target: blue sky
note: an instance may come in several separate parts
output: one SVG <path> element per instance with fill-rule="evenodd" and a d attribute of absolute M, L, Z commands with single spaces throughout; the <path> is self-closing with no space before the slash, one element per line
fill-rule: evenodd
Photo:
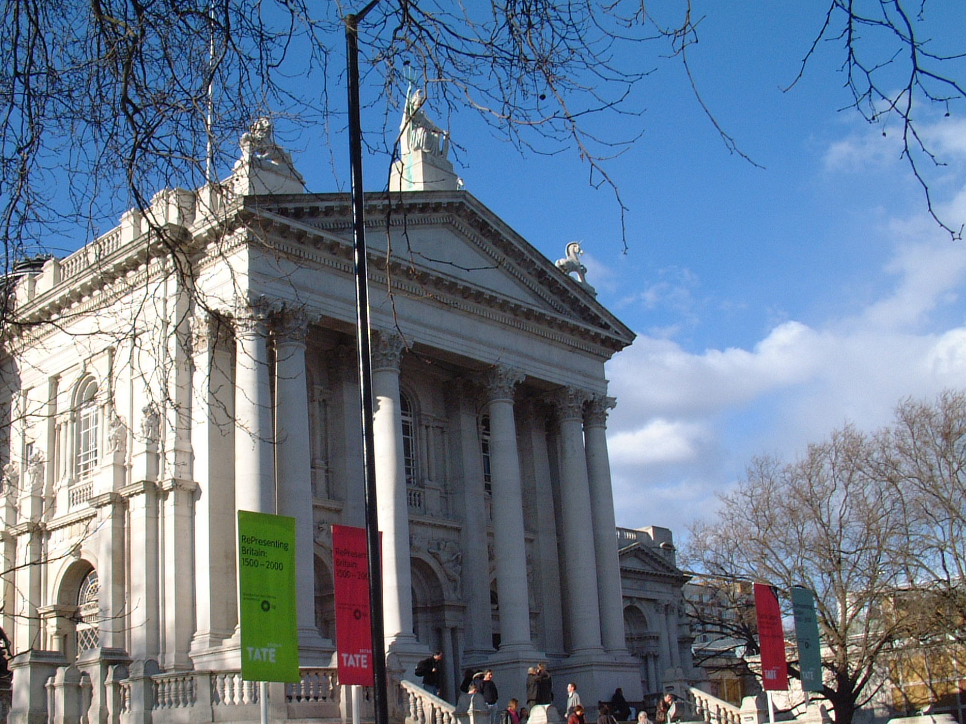
<path fill-rule="evenodd" d="M 693 95 L 681 63 L 648 45 L 620 60 L 633 69 L 654 71 L 635 87 L 634 103 L 642 117 L 609 120 L 607 130 L 619 137 L 633 135 L 632 124 L 645 130 L 638 142 L 606 165 L 628 208 L 625 253 L 614 194 L 588 184 L 589 169 L 571 149 L 551 155 L 520 154 L 469 112 L 442 117 L 429 93 L 429 115 L 449 129 L 458 148 L 453 159 L 468 189 L 551 259 L 561 258 L 567 241 L 582 241 L 589 278 L 603 302 L 639 334 L 636 342 L 607 365 L 611 392 L 619 400 L 608 427 L 619 526 L 665 525 L 681 538 L 688 520 L 714 513 L 716 492 L 729 490 L 756 453 L 793 457 L 848 420 L 870 430 L 887 423 L 900 397 L 930 397 L 947 387 L 966 387 L 966 242 L 954 241 L 926 216 L 924 196 L 901 157 L 896 123 L 868 126 L 848 105 L 840 43 L 823 42 L 801 81 L 785 93 L 824 18 L 824 2 L 725 3 L 691 0 L 701 40 L 688 51 L 697 88 L 722 127 L 762 169 L 729 152 Z M 966 108 L 961 101 L 948 109 L 922 110 L 921 130 L 948 165 L 929 173 L 938 210 L 952 227 L 966 223 Z M 290 147 L 311 191 L 348 189 L 344 115 L 334 114 L 316 129 L 286 130 L 285 109 L 277 108 L 280 141 Z M 966 4 L 958 0 L 929 0 L 926 30 L 940 42 L 962 43 Z M 393 134 L 399 121 L 382 115 L 375 88 L 366 87 L 364 121 L 375 146 L 384 120 Z M 388 159 L 370 154 L 366 161 L 367 189 L 377 189 L 386 178 Z M 645 7 L 661 21 L 672 22 L 677 0 L 650 0 Z M 341 106 L 341 53 L 331 58 L 330 99 Z M 317 82 L 296 65 L 290 77 L 309 96 Z M 966 58 L 949 71 L 966 79 Z"/>
<path fill-rule="evenodd" d="M 901 157 L 895 125 L 870 126 L 850 110 L 836 46 L 825 44 L 801 82 L 785 93 L 824 15 L 814 3 L 756 3 L 727 8 L 709 3 L 690 57 L 700 92 L 722 126 L 763 170 L 730 153 L 700 109 L 678 62 L 646 60 L 657 70 L 641 84 L 645 134 L 627 153 L 607 165 L 629 208 L 626 254 L 622 250 L 618 212 L 612 194 L 588 185 L 588 170 L 573 153 L 521 156 L 466 115 L 449 120 L 453 139 L 465 149 L 455 160 L 468 189 L 553 260 L 562 256 L 566 242 L 580 239 L 599 299 L 639 334 L 637 341 L 608 365 L 608 379 L 618 403 L 608 426 L 619 526 L 665 525 L 682 539 L 687 521 L 714 513 L 716 493 L 730 488 L 756 453 L 793 457 L 848 420 L 868 430 L 887 423 L 900 397 L 931 397 L 944 388 L 966 385 L 966 305 L 961 294 L 966 273 L 966 244 L 953 240 L 925 215 L 924 196 Z M 951 225 L 966 223 L 966 118 L 962 104 L 949 115 L 923 116 L 923 130 L 949 164 L 931 177 L 936 200 Z M 966 28 L 966 9 L 940 3 L 937 27 Z M 381 172 L 378 159 L 369 159 L 368 179 Z"/>

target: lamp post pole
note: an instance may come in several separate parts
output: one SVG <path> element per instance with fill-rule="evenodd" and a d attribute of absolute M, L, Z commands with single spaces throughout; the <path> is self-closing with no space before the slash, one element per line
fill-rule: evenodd
<path fill-rule="evenodd" d="M 348 15 L 344 18 L 347 50 L 348 78 L 349 144 L 351 176 L 351 198 L 354 240 L 354 269 L 356 288 L 357 326 L 357 343 L 363 434 L 363 457 L 365 472 L 365 510 L 367 545 L 369 565 L 369 587 L 374 687 L 374 724 L 388 724 L 388 682 L 385 651 L 381 565 L 381 547 L 379 538 L 374 448 L 371 359 L 368 294 L 367 253 L 365 235 L 365 203 L 362 168 L 362 141 L 358 57 L 358 27 L 360 21 L 380 0 L 371 0 L 360 13 Z"/>

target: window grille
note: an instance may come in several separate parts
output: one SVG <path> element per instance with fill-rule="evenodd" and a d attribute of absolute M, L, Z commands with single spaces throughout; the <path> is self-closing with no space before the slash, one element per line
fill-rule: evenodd
<path fill-rule="evenodd" d="M 92 570 L 87 575 L 81 585 L 78 595 L 77 603 L 78 609 L 78 621 L 76 625 L 77 647 L 78 653 L 94 649 L 99 646 L 99 583 L 96 571 Z"/>

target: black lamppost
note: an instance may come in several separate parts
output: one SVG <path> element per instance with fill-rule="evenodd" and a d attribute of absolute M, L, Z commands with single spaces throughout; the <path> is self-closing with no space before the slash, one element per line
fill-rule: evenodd
<path fill-rule="evenodd" d="M 368 295 L 367 252 L 365 237 L 365 202 L 362 167 L 362 141 L 358 59 L 358 24 L 380 0 L 372 0 L 359 13 L 347 15 L 344 20 L 347 48 L 348 83 L 349 140 L 351 179 L 351 193 L 354 239 L 354 268 L 356 289 L 357 323 L 357 344 L 362 415 L 366 526 L 369 572 L 370 612 L 374 682 L 374 708 L 375 724 L 388 724 L 388 683 L 385 655 L 380 541 L 379 537 L 374 450 L 373 413 Z"/>

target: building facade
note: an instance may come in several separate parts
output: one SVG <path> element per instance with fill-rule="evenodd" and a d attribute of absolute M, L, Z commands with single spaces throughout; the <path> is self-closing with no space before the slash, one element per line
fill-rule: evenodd
<path fill-rule="evenodd" d="M 689 578 L 677 565 L 672 531 L 664 527 L 651 526 L 638 529 L 618 528 L 618 537 L 626 639 L 629 651 L 639 660 L 641 689 L 651 705 L 667 690 L 684 697 L 686 686 L 694 684 L 698 673 L 693 666 L 691 629 L 685 610 L 684 590 Z"/>
<path fill-rule="evenodd" d="M 330 682 L 335 641 L 330 526 L 365 524 L 350 206 L 347 195 L 307 193 L 289 155 L 274 142 L 270 124 L 260 121 L 241 140 L 241 156 L 227 181 L 195 190 L 162 190 L 144 212 L 128 211 L 118 227 L 64 259 L 52 259 L 8 285 L 13 319 L 3 344 L 3 625 L 15 651 L 11 724 L 32 724 L 81 710 L 88 721 L 164 721 L 161 710 L 196 707 L 191 721 L 251 719 L 252 695 L 237 675 L 240 663 L 236 583 L 236 510 L 292 515 L 297 526 L 298 622 L 301 667 Z M 589 702 L 622 687 L 632 699 L 641 686 L 636 661 L 627 653 L 605 425 L 610 406 L 603 363 L 633 340 L 632 332 L 597 302 L 574 253 L 559 269 L 460 186 L 445 156 L 447 141 L 422 115 L 406 120 L 407 150 L 393 175 L 398 194 L 368 194 L 375 458 L 383 555 L 386 642 L 391 680 L 412 679 L 415 662 L 436 648 L 444 653 L 443 696 L 453 701 L 462 667 L 494 667 L 503 695 L 523 698 L 526 667 L 548 660 L 561 698 L 567 681 L 575 679 Z M 239 703 L 209 717 L 204 707 Z M 290 707 L 306 698 L 285 689 Z M 302 717 L 282 707 L 272 717 Z"/>

